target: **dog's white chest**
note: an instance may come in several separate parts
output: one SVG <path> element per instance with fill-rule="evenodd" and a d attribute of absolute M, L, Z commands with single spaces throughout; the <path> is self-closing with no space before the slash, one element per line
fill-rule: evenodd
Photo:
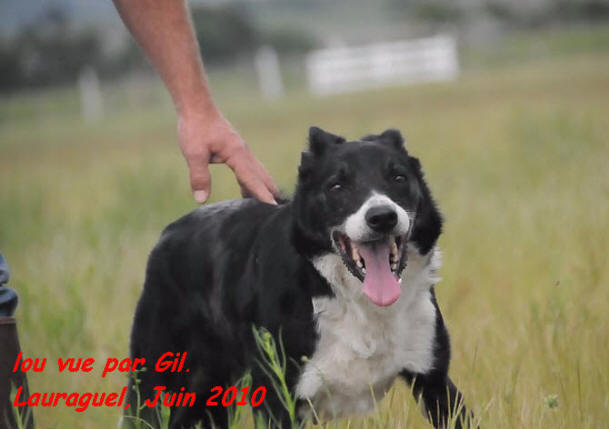
<path fill-rule="evenodd" d="M 374 306 L 364 296 L 351 295 L 348 291 L 350 286 L 361 288 L 361 284 L 342 285 L 335 298 L 319 298 L 312 300 L 317 319 L 319 338 L 315 352 L 305 365 L 297 387 L 297 396 L 309 399 L 313 403 L 316 413 L 331 418 L 366 412 L 373 408 L 375 400 L 380 401 L 398 374 L 405 369 L 423 374 L 431 369 L 433 362 L 433 351 L 436 312 L 429 292 L 432 276 L 428 276 L 425 286 L 412 277 L 406 285 L 400 299 L 390 307 L 382 308 Z M 346 272 L 339 281 L 352 282 Z"/>

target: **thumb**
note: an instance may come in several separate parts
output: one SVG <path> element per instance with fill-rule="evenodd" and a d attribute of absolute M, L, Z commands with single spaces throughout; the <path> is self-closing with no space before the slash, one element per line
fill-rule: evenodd
<path fill-rule="evenodd" d="M 206 202 L 210 194 L 211 181 L 210 172 L 209 174 L 207 159 L 202 160 L 197 160 L 198 162 L 189 163 L 191 188 L 193 192 L 193 197 L 198 204 L 202 204 Z"/>

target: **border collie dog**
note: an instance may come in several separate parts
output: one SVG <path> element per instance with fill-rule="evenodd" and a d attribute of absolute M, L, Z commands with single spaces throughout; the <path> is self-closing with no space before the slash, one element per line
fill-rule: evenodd
<path fill-rule="evenodd" d="M 131 339 L 131 357 L 144 359 L 152 366 L 165 352 L 186 353 L 185 372 L 146 371 L 139 374 L 139 401 L 156 397 L 155 386 L 166 386 L 165 392 L 195 392 L 195 406 L 171 408 L 170 424 L 172 428 L 191 427 L 202 421 L 205 427 L 227 427 L 227 410 L 221 406 L 206 406 L 212 387 L 234 385 L 247 370 L 253 375 L 251 389 L 264 385 L 268 392 L 262 404 L 253 410 L 277 426 L 289 427 L 290 419 L 262 365 L 252 326 L 265 328 L 282 343 L 286 359 L 286 383 L 297 401 L 297 417 L 336 418 L 367 412 L 383 397 L 398 376 L 408 383 L 432 425 L 445 428 L 451 416 L 458 416 L 456 427 L 465 426 L 470 415 L 463 405 L 463 397 L 448 376 L 450 354 L 449 337 L 433 291 L 441 259 L 435 244 L 441 232 L 442 220 L 424 178 L 418 159 L 409 155 L 399 130 L 391 130 L 350 142 L 313 126 L 309 133 L 309 147 L 302 155 L 294 199 L 273 206 L 251 199 L 228 201 L 200 207 L 168 226 L 149 257 L 144 288 L 136 310 Z M 144 406 L 139 416 L 156 428 L 158 412 Z M 131 410 L 137 402 L 136 389 L 129 388 Z"/>

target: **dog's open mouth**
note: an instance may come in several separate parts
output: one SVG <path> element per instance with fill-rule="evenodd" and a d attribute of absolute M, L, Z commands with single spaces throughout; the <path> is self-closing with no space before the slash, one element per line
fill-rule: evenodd
<path fill-rule="evenodd" d="M 339 232 L 334 232 L 333 237 L 343 262 L 350 272 L 364 284 L 363 291 L 374 304 L 381 306 L 388 306 L 395 302 L 399 297 L 401 293 L 400 285 L 401 281 L 400 276 L 406 265 L 405 239 L 401 236 L 386 236 L 377 240 L 365 242 L 354 242 L 345 235 Z"/>

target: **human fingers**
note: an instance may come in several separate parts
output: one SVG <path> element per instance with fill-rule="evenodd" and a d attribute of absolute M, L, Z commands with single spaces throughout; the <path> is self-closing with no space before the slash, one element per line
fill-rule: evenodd
<path fill-rule="evenodd" d="M 187 159 L 191 187 L 195 201 L 199 204 L 205 203 L 209 197 L 211 188 L 211 178 L 208 166 L 208 157 L 203 155 L 201 156 L 194 156 Z"/>
<path fill-rule="evenodd" d="M 277 204 L 274 196 L 276 189 L 272 180 L 263 168 L 261 164 L 252 156 L 248 156 L 248 152 L 243 152 L 234 156 L 228 164 L 232 169 L 242 189 L 242 195 L 247 196 L 253 196 L 263 202 L 270 204 Z M 273 185 L 269 186 L 268 182 Z"/>

